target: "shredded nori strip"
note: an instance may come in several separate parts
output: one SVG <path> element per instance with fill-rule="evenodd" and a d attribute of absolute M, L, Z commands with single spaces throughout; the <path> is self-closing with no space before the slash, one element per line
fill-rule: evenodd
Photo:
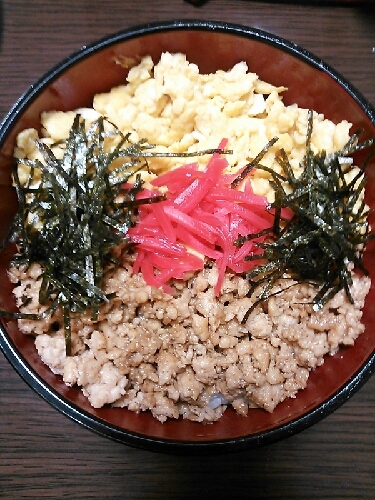
<path fill-rule="evenodd" d="M 106 263 L 116 264 L 112 249 L 129 245 L 126 235 L 129 228 L 135 224 L 137 207 L 141 204 L 162 201 L 163 195 L 150 198 L 136 199 L 143 185 L 139 172 L 148 168 L 147 157 L 187 157 L 216 153 L 232 153 L 227 150 L 213 149 L 191 153 L 159 153 L 145 140 L 134 143 L 114 125 L 101 116 L 87 130 L 85 120 L 77 114 L 65 145 L 66 149 L 62 159 L 56 158 L 51 148 L 38 140 L 37 145 L 44 161 L 20 159 L 16 161 L 13 170 L 13 180 L 18 200 L 18 210 L 9 235 L 0 248 L 9 241 L 17 244 L 18 251 L 12 262 L 17 267 L 39 263 L 43 271 L 39 297 L 39 303 L 48 307 L 42 314 L 12 313 L 0 310 L 0 317 L 39 320 L 52 314 L 60 306 L 62 311 L 67 355 L 71 355 L 71 314 L 90 310 L 93 319 L 97 318 L 100 305 L 112 298 L 102 292 L 102 282 Z M 257 300 L 244 316 L 243 323 L 259 303 L 268 299 L 277 280 L 287 274 L 298 282 L 307 281 L 316 285 L 319 289 L 313 301 L 314 310 L 320 309 L 339 291 L 343 289 L 352 303 L 350 288 L 352 281 L 349 262 L 367 275 L 362 259 L 365 245 L 372 237 L 367 219 L 368 209 L 362 199 L 366 180 L 364 173 L 373 149 L 356 177 L 347 183 L 345 175 L 352 166 L 341 159 L 375 143 L 372 139 L 359 144 L 360 130 L 354 134 L 342 150 L 329 155 L 324 151 L 314 154 L 310 147 L 314 113 L 309 111 L 305 154 L 302 174 L 297 178 L 294 174 L 285 151 L 280 150 L 276 158 L 284 174 L 280 174 L 260 163 L 271 147 L 278 141 L 273 138 L 231 184 L 235 188 L 255 167 L 271 174 L 270 184 L 275 191 L 275 200 L 269 207 L 274 213 L 273 227 L 256 234 L 247 235 L 236 240 L 235 245 L 240 246 L 247 240 L 267 236 L 266 242 L 256 244 L 264 251 L 259 255 L 248 255 L 245 260 L 260 260 L 264 261 L 246 275 L 251 284 L 249 297 L 261 286 Z M 21 183 L 18 174 L 19 164 L 31 168 L 27 182 Z M 294 214 L 289 220 L 282 219 L 281 212 L 282 208 L 290 208 Z M 108 151 L 104 144 L 106 139 L 115 139 L 117 144 Z M 124 185 L 135 174 L 136 181 L 125 190 Z M 41 180 L 36 182 L 36 172 L 41 172 Z"/>
<path fill-rule="evenodd" d="M 275 158 L 284 173 L 280 174 L 256 161 L 256 168 L 269 172 L 271 176 L 270 185 L 274 188 L 275 200 L 268 208 L 273 210 L 274 218 L 272 227 L 260 233 L 248 235 L 237 239 L 234 244 L 241 246 L 245 241 L 267 235 L 266 241 L 256 243 L 262 250 L 262 254 L 246 256 L 246 260 L 263 260 L 246 275 L 251 285 L 248 296 L 252 296 L 258 288 L 260 291 L 255 302 L 244 317 L 243 322 L 260 302 L 265 301 L 272 295 L 271 291 L 276 282 L 286 274 L 298 282 L 309 282 L 319 288 L 313 300 L 313 310 L 318 311 L 338 292 L 344 290 L 350 302 L 354 303 L 350 291 L 352 279 L 349 263 L 366 275 L 368 274 L 363 263 L 363 254 L 366 244 L 375 235 L 370 235 L 370 228 L 367 218 L 369 211 L 363 199 L 366 180 L 365 171 L 370 158 L 374 152 L 373 146 L 363 166 L 352 180 L 346 180 L 345 174 L 352 168 L 350 162 L 345 162 L 344 157 L 364 148 L 374 145 L 374 139 L 359 143 L 360 130 L 353 135 L 343 149 L 328 155 L 324 150 L 314 154 L 311 148 L 311 137 L 313 126 L 313 112 L 309 110 L 305 157 L 302 164 L 303 170 L 299 177 L 295 176 L 285 152 L 281 149 Z M 292 210 L 293 215 L 288 221 L 281 218 L 281 211 L 284 207 Z"/>
<path fill-rule="evenodd" d="M 15 243 L 18 250 L 11 263 L 17 267 L 24 266 L 28 269 L 33 263 L 40 263 L 42 270 L 39 304 L 48 306 L 43 314 L 11 313 L 0 310 L 0 317 L 37 320 L 52 314 L 59 306 L 62 311 L 67 355 L 71 355 L 71 314 L 89 310 L 93 319 L 97 318 L 100 305 L 110 300 L 101 289 L 106 264 L 117 264 L 112 249 L 120 247 L 126 248 L 129 242 L 126 236 L 129 228 L 135 224 L 137 207 L 143 203 L 153 203 L 165 199 L 163 195 L 139 199 L 135 198 L 142 189 L 141 170 L 148 170 L 147 158 L 155 156 L 189 157 L 215 153 L 230 153 L 229 150 L 214 149 L 190 153 L 159 153 L 144 139 L 135 144 L 112 123 L 102 117 L 88 126 L 80 115 L 76 115 L 65 145 L 65 151 L 62 159 L 57 159 L 51 148 L 39 140 L 36 144 L 44 160 L 16 159 L 13 170 L 13 181 L 18 199 L 18 211 L 7 239 L 1 244 L 2 249 L 8 241 Z M 19 166 L 25 165 L 30 168 L 29 178 L 22 183 L 19 177 Z M 135 181 L 125 189 L 124 184 L 135 174 Z M 112 149 L 104 146 L 106 140 L 113 141 Z"/>

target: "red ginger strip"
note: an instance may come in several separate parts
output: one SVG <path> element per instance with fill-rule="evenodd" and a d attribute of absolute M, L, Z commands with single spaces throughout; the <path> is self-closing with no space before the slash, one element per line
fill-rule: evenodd
<path fill-rule="evenodd" d="M 142 205 L 139 209 L 139 220 L 135 226 L 129 230 L 128 235 L 137 246 L 138 252 L 133 268 L 133 272 L 142 272 L 145 281 L 150 285 L 163 288 L 167 293 L 173 293 L 173 289 L 167 284 L 170 279 L 183 279 L 185 272 L 202 270 L 205 258 L 216 260 L 219 274 L 215 290 L 216 296 L 220 293 L 227 268 L 236 273 L 245 273 L 254 266 L 253 262 L 244 260 L 245 255 L 261 253 L 254 240 L 247 241 L 239 248 L 234 245 L 234 241 L 240 236 L 260 231 L 272 225 L 273 217 L 266 210 L 268 203 L 265 197 L 254 195 L 249 180 L 242 191 L 230 187 L 234 176 L 222 173 L 228 166 L 227 159 L 216 152 L 210 159 L 204 171 L 199 171 L 197 163 L 189 164 L 161 175 L 151 182 L 155 188 L 163 187 L 167 188 L 165 201 Z M 219 147 L 223 149 L 228 141 L 223 140 Z M 148 191 L 147 196 L 153 195 L 152 191 Z M 201 258 L 194 253 L 201 254 Z"/>

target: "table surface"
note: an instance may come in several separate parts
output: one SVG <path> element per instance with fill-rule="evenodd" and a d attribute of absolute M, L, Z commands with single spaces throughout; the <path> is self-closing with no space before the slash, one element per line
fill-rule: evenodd
<path fill-rule="evenodd" d="M 157 454 L 128 447 L 99 436 L 85 429 L 57 412 L 32 391 L 15 372 L 0 353 L 0 497 L 7 499 L 36 498 L 109 499 L 185 499 L 207 497 L 289 499 L 328 498 L 373 499 L 375 495 L 375 377 L 365 384 L 354 396 L 332 415 L 302 433 L 261 449 L 226 456 L 198 457 L 192 458 Z M 375 106 L 375 18 L 373 4 L 361 5 L 354 2 L 323 4 L 313 0 L 297 3 L 230 0 L 209 0 L 198 7 L 182 0 L 62 0 L 50 2 L 43 0 L 3 0 L 0 4 L 0 118 L 4 117 L 9 108 L 28 87 L 54 64 L 81 47 L 110 33 L 142 23 L 180 18 L 214 19 L 239 23 L 259 28 L 290 40 L 319 56 L 349 80 Z"/>

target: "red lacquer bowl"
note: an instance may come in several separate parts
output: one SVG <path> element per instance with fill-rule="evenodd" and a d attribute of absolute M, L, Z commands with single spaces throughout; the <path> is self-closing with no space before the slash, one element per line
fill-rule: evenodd
<path fill-rule="evenodd" d="M 27 127 L 38 127 L 40 112 L 47 110 L 68 110 L 91 105 L 93 96 L 123 82 L 128 72 L 114 61 L 126 57 L 132 58 L 149 54 L 157 61 L 163 51 L 182 52 L 204 72 L 230 68 L 237 62 L 245 60 L 251 72 L 256 72 L 260 78 L 277 86 L 282 85 L 289 89 L 284 95 L 284 102 L 314 109 L 334 121 L 347 120 L 353 124 L 353 129 L 363 128 L 363 139 L 375 135 L 375 111 L 360 93 L 324 62 L 294 44 L 270 34 L 251 28 L 218 22 L 186 20 L 143 26 L 121 32 L 82 49 L 55 67 L 24 94 L 7 115 L 0 128 L 1 165 L 0 170 L 0 238 L 5 237 L 16 208 L 15 194 L 10 186 L 12 154 L 17 133 Z M 28 384 L 51 405 L 83 426 L 100 434 L 129 445 L 162 452 L 181 453 L 226 452 L 259 446 L 287 437 L 304 429 L 325 417 L 348 399 L 370 376 L 375 368 L 375 290 L 372 286 L 364 311 L 365 332 L 359 337 L 354 346 L 342 349 L 335 356 L 327 358 L 325 364 L 312 372 L 306 389 L 298 393 L 297 397 L 280 404 L 272 414 L 259 410 L 250 410 L 247 417 L 238 416 L 229 408 L 219 422 L 208 425 L 182 420 L 171 420 L 163 424 L 154 419 L 149 413 L 136 414 L 124 409 L 113 408 L 93 409 L 78 388 L 69 388 L 41 362 L 34 347 L 33 339 L 20 333 L 14 321 L 4 321 L 0 333 L 0 347 L 12 365 Z M 6 308 L 14 307 L 6 270 L 11 254 L 10 250 L 1 255 L 0 306 Z M 375 168 L 368 168 L 367 203 L 375 209 Z M 371 276 L 375 276 L 374 246 L 370 244 L 364 259 Z"/>

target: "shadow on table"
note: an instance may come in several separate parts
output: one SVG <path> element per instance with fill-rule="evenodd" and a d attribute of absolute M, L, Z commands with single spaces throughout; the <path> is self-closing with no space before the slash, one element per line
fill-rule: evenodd
<path fill-rule="evenodd" d="M 306 440 L 306 432 L 301 436 L 295 436 L 283 442 L 248 452 L 238 453 L 234 455 L 205 457 L 175 457 L 172 464 L 171 458 L 155 457 L 157 464 L 155 471 L 149 470 L 141 490 L 134 494 L 131 498 L 189 500 L 193 498 L 201 499 L 236 499 L 295 500 L 320 498 L 324 499 L 333 498 L 329 495 L 334 492 L 337 498 L 354 498 L 353 494 L 358 494 L 358 489 L 366 488 L 365 484 L 349 484 L 345 477 L 334 466 L 343 461 L 339 450 L 328 453 L 328 459 L 321 457 L 322 443 L 310 443 L 310 458 L 306 453 L 306 442 L 301 445 L 302 440 Z M 337 460 L 330 463 L 334 455 Z"/>
<path fill-rule="evenodd" d="M 0 50 L 1 48 L 3 40 L 4 26 L 3 2 L 0 0 Z"/>
<path fill-rule="evenodd" d="M 350 7 L 359 6 L 368 6 L 370 9 L 370 6 L 373 2 L 373 0 L 309 0 L 308 5 L 327 6 L 352 6 Z M 306 5 L 306 1 L 298 0 L 251 0 L 260 2 L 265 1 L 268 3 L 283 4 L 299 4 Z M 197 7 L 200 7 L 208 3 L 211 0 L 183 0 L 187 3 L 189 3 Z"/>

